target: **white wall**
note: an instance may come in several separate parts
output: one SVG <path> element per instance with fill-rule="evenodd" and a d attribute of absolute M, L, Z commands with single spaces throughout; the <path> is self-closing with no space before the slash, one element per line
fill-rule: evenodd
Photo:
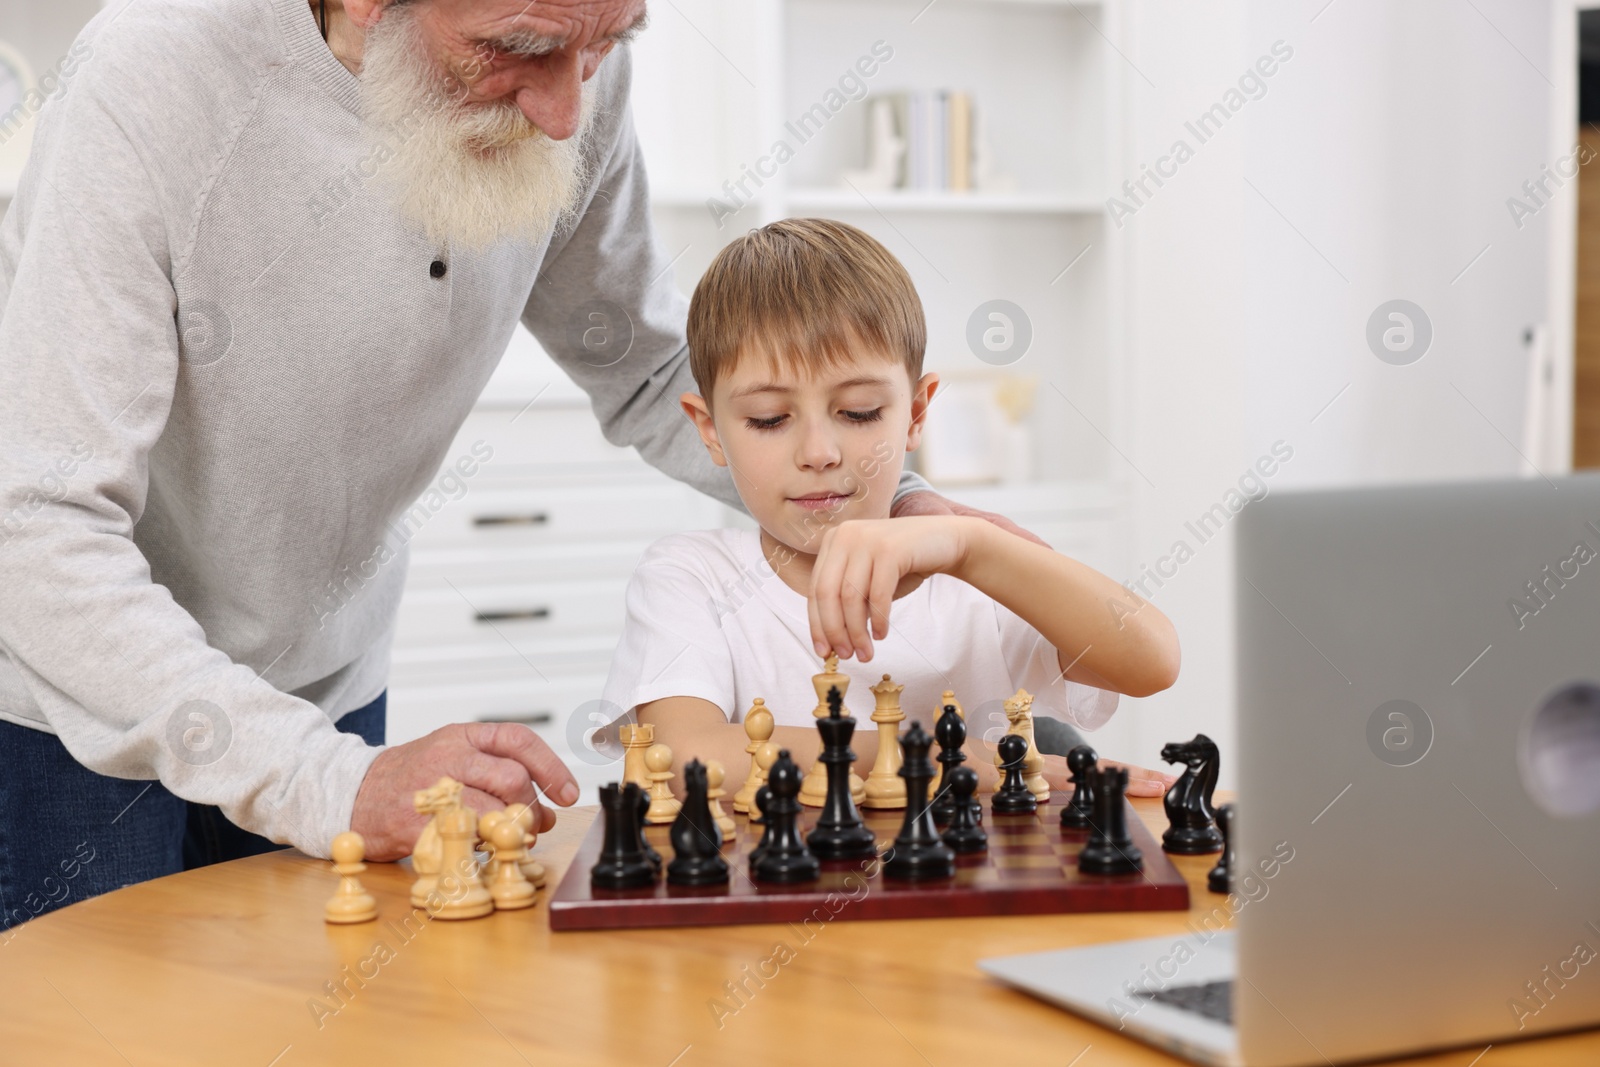
<path fill-rule="evenodd" d="M 1419 0 L 1414 2 L 1229 0 L 1203 4 L 1142 0 L 1129 9 L 1130 177 L 1184 138 L 1195 153 L 1119 230 L 1130 260 L 1133 440 L 1128 454 L 1155 486 L 1139 481 L 1136 558 L 1151 564 L 1182 538 L 1196 553 L 1153 597 L 1178 625 L 1186 659 L 1175 689 L 1129 708 L 1127 748 L 1151 758 L 1161 743 L 1203 730 L 1233 750 L 1232 536 L 1203 543 L 1183 525 L 1213 504 L 1278 440 L 1294 455 L 1266 482 L 1271 489 L 1401 480 L 1515 475 L 1522 438 L 1525 326 L 1545 322 L 1557 347 L 1570 346 L 1570 324 L 1548 311 L 1562 261 L 1556 226 L 1570 226 L 1570 184 L 1517 230 L 1504 203 L 1572 138 L 1556 128 L 1558 85 L 1571 88 L 1570 72 L 1554 70 L 1555 12 L 1550 2 Z M 1365 343 L 1366 320 L 1380 302 L 1406 298 L 1422 306 L 1435 327 L 1432 347 L 1420 361 L 1404 367 L 1380 363 Z M 1294 51 L 1265 83 L 1205 144 L 1186 127 L 1280 39 Z"/>

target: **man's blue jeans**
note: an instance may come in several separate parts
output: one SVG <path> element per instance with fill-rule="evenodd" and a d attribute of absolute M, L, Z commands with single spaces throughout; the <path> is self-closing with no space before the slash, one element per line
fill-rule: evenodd
<path fill-rule="evenodd" d="M 135 883 L 202 866 L 284 847 L 234 826 L 214 807 L 185 802 L 154 781 L 125 780 L 96 774 L 75 761 L 55 735 L 0 721 L 0 931 L 67 904 Z M 335 724 L 340 731 L 359 735 L 372 746 L 385 743 L 386 691 L 366 706 L 346 714 Z"/>

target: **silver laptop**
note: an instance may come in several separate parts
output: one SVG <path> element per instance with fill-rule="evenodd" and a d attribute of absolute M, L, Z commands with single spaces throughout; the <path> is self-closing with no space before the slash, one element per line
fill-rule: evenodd
<path fill-rule="evenodd" d="M 1235 580 L 1238 636 L 1238 859 L 1233 896 L 1201 894 L 1202 915 L 1178 935 L 983 961 L 988 974 L 1199 1063 L 1268 1067 L 1354 1061 L 1451 1046 L 1477 1046 L 1600 1023 L 1600 476 L 1557 479 L 1274 494 L 1247 507 L 1237 520 Z"/>

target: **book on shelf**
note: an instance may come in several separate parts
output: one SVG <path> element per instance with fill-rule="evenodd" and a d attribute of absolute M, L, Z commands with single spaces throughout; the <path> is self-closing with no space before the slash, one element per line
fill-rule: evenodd
<path fill-rule="evenodd" d="M 940 90 L 894 92 L 872 98 L 887 100 L 894 116 L 893 135 L 902 143 L 901 161 L 892 188 L 913 191 L 970 191 L 973 187 L 973 162 L 975 122 L 972 96 L 964 91 Z M 867 158 L 881 158 L 882 147 L 868 143 Z M 869 138 L 880 137 L 880 132 L 869 125 Z"/>

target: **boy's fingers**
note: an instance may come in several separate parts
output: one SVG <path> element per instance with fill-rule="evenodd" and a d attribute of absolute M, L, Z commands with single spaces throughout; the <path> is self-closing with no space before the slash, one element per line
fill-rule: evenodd
<path fill-rule="evenodd" d="M 819 555 L 813 571 L 811 596 L 827 647 L 842 658 L 849 658 L 854 652 L 844 620 L 844 608 L 840 598 L 840 580 L 842 568 L 829 541 Z"/>
<path fill-rule="evenodd" d="M 874 564 L 870 552 L 861 552 L 848 562 L 842 581 L 844 589 L 840 592 L 844 603 L 844 618 L 847 628 L 849 644 L 857 651 L 857 658 L 863 661 L 870 659 L 872 652 L 872 638 L 869 628 L 868 592 L 873 579 Z"/>
<path fill-rule="evenodd" d="M 897 567 L 879 566 L 874 569 L 871 587 L 868 600 L 869 620 L 872 636 L 879 640 L 886 638 L 889 630 L 889 615 L 895 595 L 899 577 Z"/>
<path fill-rule="evenodd" d="M 843 621 L 843 609 L 839 599 L 836 586 L 831 586 L 824 580 L 819 580 L 813 592 L 811 601 L 817 616 L 826 648 L 843 658 L 849 658 L 853 653 Z"/>

